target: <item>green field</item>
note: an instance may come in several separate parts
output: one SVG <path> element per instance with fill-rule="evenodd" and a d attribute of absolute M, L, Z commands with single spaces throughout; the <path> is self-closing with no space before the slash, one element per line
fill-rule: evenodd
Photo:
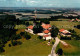
<path fill-rule="evenodd" d="M 65 47 L 60 43 L 57 48 L 56 50 L 56 52 L 58 48 L 62 48 L 63 50 L 63 55 L 70 56 L 75 56 L 73 55 L 78 56 L 80 55 L 80 49 L 79 51 L 80 47 L 80 40 L 62 40 L 66 42 L 71 46 L 67 48 Z M 62 21 L 51 21 L 50 24 L 53 25 L 57 26 L 59 29 L 65 29 L 69 30 L 70 29 L 74 29 L 79 36 L 80 34 L 80 29 L 75 28 L 73 27 L 79 24 L 80 24 L 80 22 L 74 22 Z"/>
<path fill-rule="evenodd" d="M 74 26 L 78 26 L 76 25 L 80 24 L 80 22 L 74 22 L 62 21 L 50 21 L 50 24 L 53 25 L 54 25 L 60 29 L 67 29 L 65 30 L 73 29 L 78 33 L 76 34 L 80 34 L 80 29 L 74 28 Z"/>
<path fill-rule="evenodd" d="M 28 33 L 30 35 L 31 35 L 32 38 L 29 40 L 25 40 L 24 38 L 19 40 L 22 41 L 22 45 L 14 46 L 10 47 L 7 45 L 11 42 L 10 41 L 8 42 L 4 48 L 5 48 L 5 52 L 1 54 L 8 56 L 48 56 L 48 54 L 50 54 L 52 46 L 48 46 L 46 43 L 48 42 L 46 41 L 42 41 L 37 38 L 38 36 L 37 35 L 33 35 Z M 80 41 L 70 40 L 66 40 L 66 42 L 72 47 L 68 48 L 64 48 L 64 47 L 61 43 L 58 45 L 58 49 L 59 47 L 63 49 L 64 56 L 65 55 L 73 55 L 71 56 L 76 55 L 78 55 L 80 53 L 79 48 L 80 50 L 80 44 L 79 46 L 80 42 Z M 63 28 L 68 30 L 69 29 L 73 29 L 78 33 L 76 34 L 80 34 L 80 30 L 76 28 L 73 27 L 79 24 L 80 24 L 79 22 L 75 22 L 61 21 L 50 21 L 50 24 L 53 25 L 57 26 L 60 30 L 61 29 Z M 19 30 L 15 33 L 19 34 L 20 32 L 24 32 L 25 26 L 26 25 L 19 25 L 21 26 L 17 25 L 15 28 Z M 32 21 L 30 21 L 30 24 L 32 24 Z M 23 28 L 19 28 L 22 27 L 23 26 Z"/>
<path fill-rule="evenodd" d="M 23 39 L 25 38 L 20 39 L 21 42 L 22 40 L 22 45 L 15 46 L 9 47 L 8 44 L 11 43 L 10 41 L 8 42 L 4 48 L 5 48 L 5 52 L 3 53 L 2 54 L 2 55 L 11 56 L 48 56 L 46 55 L 50 54 L 52 46 L 48 46 L 47 43 L 49 41 L 42 41 L 37 38 L 38 36 L 37 35 L 33 35 L 29 33 L 28 33 L 32 38 L 29 40 Z M 19 29 L 17 32 L 17 34 L 25 30 L 22 29 Z"/>

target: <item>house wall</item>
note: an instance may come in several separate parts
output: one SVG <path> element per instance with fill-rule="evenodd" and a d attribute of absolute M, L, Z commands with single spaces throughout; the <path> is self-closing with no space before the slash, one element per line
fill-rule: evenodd
<path fill-rule="evenodd" d="M 48 40 L 51 39 L 51 36 L 47 37 L 44 37 L 42 38 Z"/>
<path fill-rule="evenodd" d="M 28 28 L 28 31 L 33 33 L 33 30 L 32 30 Z"/>

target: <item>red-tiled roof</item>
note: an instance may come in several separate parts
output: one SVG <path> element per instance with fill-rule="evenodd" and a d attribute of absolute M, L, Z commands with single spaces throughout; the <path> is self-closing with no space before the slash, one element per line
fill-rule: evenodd
<path fill-rule="evenodd" d="M 42 37 L 48 37 L 50 35 L 45 35 Z"/>
<path fill-rule="evenodd" d="M 63 29 L 58 30 L 61 32 L 62 32 L 65 30 Z"/>
<path fill-rule="evenodd" d="M 67 33 L 71 33 L 69 31 L 65 30 L 62 32 L 65 33 L 66 34 Z"/>
<path fill-rule="evenodd" d="M 71 33 L 67 30 L 61 29 L 58 31 L 65 33 Z"/>
<path fill-rule="evenodd" d="M 51 25 L 49 24 L 42 24 L 41 26 L 45 29 L 47 29 L 51 27 Z"/>
<path fill-rule="evenodd" d="M 42 32 L 46 33 L 49 33 L 49 30 L 45 30 Z"/>
<path fill-rule="evenodd" d="M 33 29 L 33 26 L 31 25 L 26 28 Z"/>
<path fill-rule="evenodd" d="M 76 20 L 80 20 L 78 19 L 76 18 Z"/>

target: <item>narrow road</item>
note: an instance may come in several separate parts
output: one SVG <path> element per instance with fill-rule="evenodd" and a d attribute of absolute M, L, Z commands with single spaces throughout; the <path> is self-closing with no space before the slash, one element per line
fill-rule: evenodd
<path fill-rule="evenodd" d="M 57 46 L 59 43 L 60 42 L 64 45 L 69 45 L 67 43 L 61 40 L 57 37 L 55 38 L 55 42 L 53 46 L 52 47 L 51 54 L 47 55 L 50 56 L 58 56 L 55 51 Z"/>
<path fill-rule="evenodd" d="M 57 56 L 57 54 L 55 52 L 56 48 L 60 41 L 61 40 L 57 37 L 54 39 L 56 40 L 53 46 L 52 47 L 51 54 L 47 56 Z"/>

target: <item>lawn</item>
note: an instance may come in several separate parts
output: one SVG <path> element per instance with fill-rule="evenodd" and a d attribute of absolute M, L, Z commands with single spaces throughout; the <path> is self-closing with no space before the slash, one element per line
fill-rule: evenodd
<path fill-rule="evenodd" d="M 67 56 L 75 56 L 73 55 L 78 56 L 79 55 L 80 56 L 80 49 L 79 51 L 80 47 L 80 41 L 76 40 L 62 40 L 66 42 L 71 46 L 67 48 L 65 47 L 60 43 L 59 44 L 56 49 L 56 51 L 60 48 L 64 49 L 63 50 L 63 54 Z M 80 29 L 75 28 L 73 27 L 79 24 L 80 24 L 80 22 L 74 22 L 62 21 L 50 21 L 50 24 L 53 25 L 57 26 L 59 29 L 65 29 L 70 30 L 68 29 L 73 29 L 77 32 L 78 36 L 80 33 Z"/>
<path fill-rule="evenodd" d="M 80 29 L 79 29 L 73 27 L 79 24 L 80 24 L 80 22 L 75 22 L 63 21 L 50 21 L 50 24 L 53 25 L 54 25 L 60 29 L 65 29 L 70 30 L 68 29 L 73 29 L 78 33 L 76 34 L 80 34 Z"/>
<path fill-rule="evenodd" d="M 25 29 L 26 27 L 26 25 L 17 25 L 16 24 L 15 29 Z"/>
<path fill-rule="evenodd" d="M 28 33 L 32 38 L 29 40 L 24 39 L 20 39 L 21 42 L 22 40 L 22 45 L 19 45 L 10 47 L 7 45 L 11 42 L 10 41 L 8 42 L 4 48 L 5 48 L 5 52 L 1 54 L 8 56 L 48 56 L 50 54 L 52 46 L 48 46 L 46 43 L 48 42 L 46 41 L 42 41 L 37 38 L 38 36 L 37 35 L 33 35 L 29 33 Z M 24 29 L 19 29 L 17 32 L 18 35 L 19 33 L 24 31 Z"/>
<path fill-rule="evenodd" d="M 75 56 L 73 55 L 78 56 L 80 55 L 80 49 L 79 51 L 80 47 L 80 41 L 78 40 L 63 40 L 69 44 L 69 47 L 64 47 L 60 42 L 60 46 L 59 44 L 60 48 L 62 48 L 64 55 L 68 56 L 72 55 L 70 56 Z"/>

